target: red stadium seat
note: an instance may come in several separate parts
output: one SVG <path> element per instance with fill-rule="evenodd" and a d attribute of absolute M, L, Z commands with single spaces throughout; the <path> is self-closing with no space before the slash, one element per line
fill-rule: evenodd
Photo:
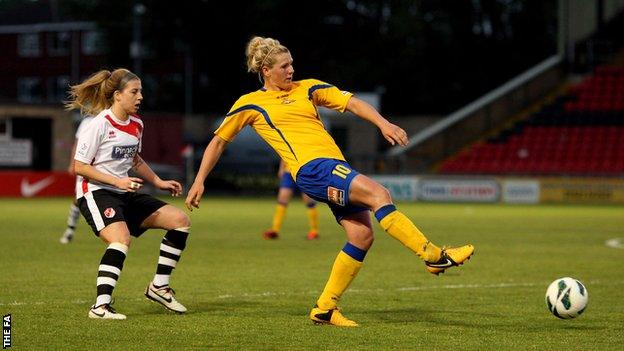
<path fill-rule="evenodd" d="M 621 175 L 624 171 L 624 123 L 604 124 L 615 117 L 624 119 L 624 67 L 614 66 L 602 66 L 595 69 L 594 74 L 569 90 L 569 100 L 561 103 L 563 118 L 558 117 L 556 113 L 543 118 L 554 121 L 539 125 L 528 125 L 522 130 L 507 137 L 505 143 L 478 143 L 466 151 L 462 151 L 455 159 L 445 161 L 440 168 L 442 173 L 469 174 L 554 174 Z"/>

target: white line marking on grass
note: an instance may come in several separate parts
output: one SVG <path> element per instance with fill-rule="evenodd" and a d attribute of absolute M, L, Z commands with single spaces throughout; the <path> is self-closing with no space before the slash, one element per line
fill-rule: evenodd
<path fill-rule="evenodd" d="M 486 288 L 502 288 L 521 287 L 544 286 L 548 286 L 548 283 L 545 282 L 541 283 L 508 283 L 486 284 L 465 284 L 443 285 L 409 287 L 403 287 L 391 289 L 378 288 L 376 289 L 348 289 L 348 293 L 380 293 L 396 291 L 419 291 L 426 290 L 449 289 L 463 289 Z M 303 294 L 310 295 L 318 294 L 318 291 L 311 291 L 303 293 L 291 292 L 292 293 L 280 292 L 247 293 L 236 295 L 227 294 L 225 295 L 220 295 L 216 298 L 222 299 L 239 298 L 248 297 L 248 298 L 269 296 Z M 600 284 L 598 281 L 593 281 L 589 283 L 592 285 Z"/>
<path fill-rule="evenodd" d="M 353 293 L 380 293 L 395 292 L 432 290 L 445 289 L 488 289 L 526 287 L 543 286 L 545 287 L 549 284 L 546 282 L 532 283 L 506 283 L 484 284 L 452 284 L 442 285 L 422 286 L 404 287 L 389 289 L 380 288 L 374 289 L 349 289 L 348 292 Z M 313 291 L 303 292 L 264 292 L 256 293 L 226 294 L 218 295 L 214 298 L 221 299 L 250 298 L 256 298 L 295 295 L 316 295 L 320 291 Z M 49 303 L 60 304 L 64 302 L 54 301 L 40 301 L 28 302 L 15 301 L 6 303 L 0 302 L 0 306 L 16 306 L 41 305 Z M 610 281 L 606 283 L 596 280 L 588 282 L 587 286 L 596 285 L 604 285 L 611 286 L 624 284 L 624 281 Z M 66 303 L 75 304 L 87 304 L 89 301 L 81 299 L 77 299 Z M 141 301 L 146 300 L 143 298 L 135 298 L 131 299 L 122 299 L 125 301 Z"/>
<path fill-rule="evenodd" d="M 624 249 L 624 238 L 616 238 L 612 239 L 605 241 L 605 245 L 612 248 L 623 249 Z"/>
<path fill-rule="evenodd" d="M 530 287 L 534 286 L 543 285 L 542 283 L 499 283 L 497 284 L 456 284 L 452 285 L 432 286 L 413 287 L 399 288 L 396 290 L 401 291 L 428 290 L 439 289 L 460 289 L 483 288 L 498 288 L 521 287 Z"/>

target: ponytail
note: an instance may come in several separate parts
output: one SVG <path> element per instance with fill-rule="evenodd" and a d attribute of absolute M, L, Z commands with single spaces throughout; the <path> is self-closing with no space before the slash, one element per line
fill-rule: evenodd
<path fill-rule="evenodd" d="M 126 69 L 121 68 L 113 71 L 102 70 L 95 73 L 81 83 L 70 87 L 69 94 L 69 99 L 64 105 L 67 110 L 79 109 L 82 114 L 96 116 L 100 111 L 112 107 L 114 91 L 123 90 L 128 81 L 135 79 L 140 79 L 135 74 Z"/>

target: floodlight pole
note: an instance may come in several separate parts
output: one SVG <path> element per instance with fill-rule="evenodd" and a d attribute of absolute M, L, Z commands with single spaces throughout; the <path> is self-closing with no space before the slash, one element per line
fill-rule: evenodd
<path fill-rule="evenodd" d="M 130 55 L 133 60 L 133 72 L 140 77 L 142 72 L 141 60 L 142 56 L 141 31 L 141 18 L 146 13 L 146 7 L 141 3 L 136 3 L 133 7 L 133 39 L 130 45 Z"/>

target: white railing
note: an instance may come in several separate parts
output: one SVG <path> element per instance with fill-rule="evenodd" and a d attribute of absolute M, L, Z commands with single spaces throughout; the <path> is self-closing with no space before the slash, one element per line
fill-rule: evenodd
<path fill-rule="evenodd" d="M 466 118 L 514 90 L 532 80 L 544 72 L 559 64 L 562 60 L 559 55 L 554 55 L 536 65 L 519 75 L 467 105 L 452 113 L 446 117 L 410 137 L 410 142 L 407 147 L 395 146 L 387 151 L 387 156 L 394 157 L 405 153 L 426 140 L 458 122 Z"/>

